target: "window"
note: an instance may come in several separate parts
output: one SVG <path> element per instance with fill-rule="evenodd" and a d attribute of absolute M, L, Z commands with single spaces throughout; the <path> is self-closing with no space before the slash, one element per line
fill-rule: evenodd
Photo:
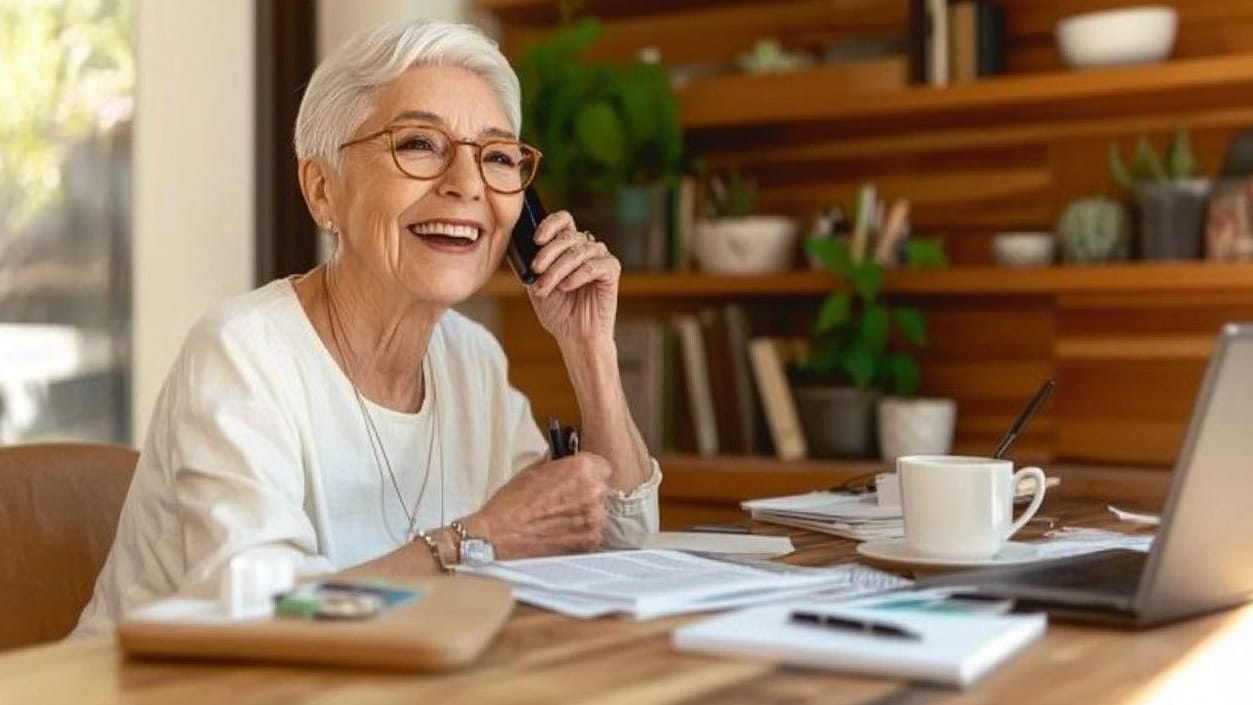
<path fill-rule="evenodd" d="M 60 439 L 125 442 L 129 436 L 131 137 L 135 79 L 135 0 L 0 0 L 0 139 L 0 443 Z"/>

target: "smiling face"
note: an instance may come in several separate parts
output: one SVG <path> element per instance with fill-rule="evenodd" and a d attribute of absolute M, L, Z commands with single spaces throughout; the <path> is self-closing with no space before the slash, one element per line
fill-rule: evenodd
<path fill-rule="evenodd" d="M 499 194 L 484 185 L 472 146 L 456 146 L 454 160 L 443 175 L 422 181 L 403 174 L 393 159 L 387 136 L 383 135 L 344 148 L 339 173 L 324 170 L 321 184 L 302 164 L 302 178 L 311 208 L 320 222 L 332 221 L 340 232 L 340 264 L 356 268 L 391 291 L 411 299 L 447 307 L 463 301 L 483 285 L 499 264 L 522 205 L 522 194 Z M 514 137 L 502 103 L 485 80 L 465 68 L 424 66 L 411 68 L 377 93 L 373 112 L 350 139 L 357 139 L 388 128 L 438 127 L 454 139 L 479 142 Z M 397 132 L 397 150 L 403 155 L 427 144 L 401 141 L 404 130 Z"/>

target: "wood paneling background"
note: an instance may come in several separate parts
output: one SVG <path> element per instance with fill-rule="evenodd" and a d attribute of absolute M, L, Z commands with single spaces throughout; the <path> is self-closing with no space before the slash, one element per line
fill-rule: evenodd
<path fill-rule="evenodd" d="M 1108 111 L 1069 115 L 1062 111 L 982 116 L 978 125 L 903 119 L 890 130 L 813 122 L 690 132 L 689 146 L 713 166 L 738 165 L 761 179 L 761 209 L 806 218 L 829 203 L 851 204 L 858 186 L 873 181 L 884 197 L 911 199 L 915 234 L 942 236 L 954 264 L 988 265 L 990 236 L 1003 230 L 1051 230 L 1063 207 L 1074 198 L 1099 193 L 1130 201 L 1106 174 L 1105 151 L 1116 140 L 1127 153 L 1141 132 L 1161 148 L 1177 124 L 1190 127 L 1203 170 L 1214 173 L 1235 131 L 1253 126 L 1253 96 L 1233 93 L 1226 104 L 1210 99 L 1201 108 L 1182 91 L 1176 103 L 1139 106 L 1111 101 Z M 928 313 L 932 344 L 923 357 L 923 393 L 957 397 L 960 408 L 956 450 L 987 454 L 1044 377 L 1059 381 L 1053 400 L 1014 449 L 1020 459 L 1170 466 L 1178 449 L 1213 338 L 1223 320 L 1253 320 L 1253 295 L 1225 290 L 1161 294 L 1149 290 L 1127 294 L 1083 294 L 911 296 Z M 597 56 L 632 57 L 643 46 L 658 46 L 666 63 L 725 62 L 759 37 L 776 36 L 791 46 L 814 46 L 837 38 L 901 32 L 905 22 L 905 0 L 818 0 L 637 2 L 589 0 L 583 6 L 605 18 L 607 30 Z M 503 343 L 510 356 L 515 383 L 530 397 L 537 416 L 578 414 L 554 345 L 535 323 L 526 300 L 502 300 Z M 1051 31 L 1059 18 L 1079 11 L 1140 4 L 1134 0 L 1005 0 L 1010 74 L 1061 70 Z M 1253 0 L 1174 0 L 1181 22 L 1176 58 L 1253 53 Z M 515 54 L 553 26 L 554 4 L 516 1 L 501 16 L 507 50 Z M 759 297 L 748 301 L 781 329 L 804 332 L 815 297 Z M 625 299 L 623 317 L 699 306 L 698 300 L 647 303 Z"/>

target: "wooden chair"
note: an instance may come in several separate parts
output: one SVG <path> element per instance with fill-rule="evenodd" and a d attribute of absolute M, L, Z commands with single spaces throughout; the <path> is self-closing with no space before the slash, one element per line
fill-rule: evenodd
<path fill-rule="evenodd" d="M 139 453 L 126 447 L 90 444 L 32 444 L 0 448 L 0 650 L 62 638 L 72 630 L 93 591 L 94 583 L 110 549 Z"/>

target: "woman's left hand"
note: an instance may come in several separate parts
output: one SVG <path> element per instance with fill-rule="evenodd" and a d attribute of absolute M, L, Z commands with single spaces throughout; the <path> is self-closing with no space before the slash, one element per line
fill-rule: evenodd
<path fill-rule="evenodd" d="M 579 231 L 571 215 L 564 210 L 549 215 L 536 231 L 536 241 L 541 247 L 533 262 L 533 268 L 540 277 L 527 290 L 541 325 L 560 342 L 577 342 L 590 343 L 613 339 L 621 266 L 605 245 L 586 232 Z"/>

